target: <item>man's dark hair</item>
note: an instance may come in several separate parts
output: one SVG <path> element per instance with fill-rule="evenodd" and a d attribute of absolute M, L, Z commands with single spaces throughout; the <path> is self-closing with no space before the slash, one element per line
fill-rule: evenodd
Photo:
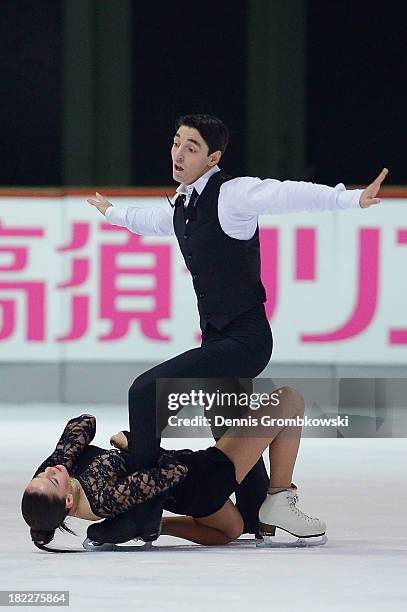
<path fill-rule="evenodd" d="M 219 119 L 213 116 L 206 114 L 192 114 L 179 117 L 176 121 L 175 126 L 175 131 L 177 131 L 181 125 L 194 128 L 199 132 L 208 147 L 208 155 L 219 150 L 224 153 L 228 144 L 229 136 L 228 130 L 225 124 Z"/>

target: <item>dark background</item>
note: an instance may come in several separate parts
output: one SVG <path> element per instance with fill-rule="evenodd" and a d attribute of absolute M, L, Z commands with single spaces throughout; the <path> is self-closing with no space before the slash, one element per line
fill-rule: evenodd
<path fill-rule="evenodd" d="M 334 185 L 340 180 L 355 184 L 364 184 L 385 165 L 391 169 L 387 184 L 405 184 L 406 86 L 406 39 L 407 9 L 405 4 L 365 2 L 309 0 L 306 5 L 306 167 L 304 173 L 307 179 Z M 231 144 L 222 164 L 224 169 L 236 175 L 247 173 L 247 80 L 249 41 L 246 0 L 237 0 L 204 5 L 200 2 L 136 0 L 131 6 L 132 67 L 131 74 L 131 183 L 137 185 L 165 185 L 171 183 L 169 151 L 175 118 L 181 113 L 201 111 L 219 115 L 231 129 Z M 63 184 L 63 3 L 59 0 L 2 0 L 0 9 L 1 185 L 48 186 Z"/>
<path fill-rule="evenodd" d="M 62 11 L 62 3 L 58 0 L 5 0 L 0 3 L 0 64 L 1 144 L 0 185 L 60 185 L 62 178 Z"/>

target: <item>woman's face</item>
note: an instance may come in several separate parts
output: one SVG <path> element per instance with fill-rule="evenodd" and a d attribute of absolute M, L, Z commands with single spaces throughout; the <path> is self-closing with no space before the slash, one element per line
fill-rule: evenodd
<path fill-rule="evenodd" d="M 57 465 L 52 467 L 47 467 L 44 472 L 39 473 L 31 482 L 27 487 L 27 490 L 40 492 L 50 497 L 66 498 L 66 507 L 68 508 L 72 507 L 73 501 L 72 490 L 68 473 L 66 469 L 63 465 Z"/>

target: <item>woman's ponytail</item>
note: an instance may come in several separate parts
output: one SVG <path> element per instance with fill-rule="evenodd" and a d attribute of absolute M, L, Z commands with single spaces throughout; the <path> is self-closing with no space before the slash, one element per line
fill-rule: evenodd
<path fill-rule="evenodd" d="M 54 539 L 55 531 L 58 528 L 71 534 L 76 535 L 65 523 L 64 521 L 69 512 L 65 506 L 65 501 L 57 498 L 50 498 L 45 494 L 35 491 L 28 491 L 26 490 L 23 495 L 21 506 L 22 515 L 25 521 L 30 527 L 30 533 L 32 541 L 37 548 L 50 552 L 79 552 L 74 550 L 65 550 L 48 548 L 47 545 Z"/>

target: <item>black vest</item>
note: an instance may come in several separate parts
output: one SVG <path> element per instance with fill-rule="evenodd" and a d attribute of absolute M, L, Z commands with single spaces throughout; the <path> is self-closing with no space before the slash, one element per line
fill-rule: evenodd
<path fill-rule="evenodd" d="M 230 237 L 222 230 L 218 217 L 218 198 L 221 185 L 232 178 L 216 171 L 209 179 L 200 196 L 196 199 L 194 207 L 190 210 L 184 208 L 183 204 L 175 206 L 173 220 L 175 233 L 187 267 L 191 273 L 199 310 L 201 331 L 204 331 L 209 322 L 213 325 L 220 331 L 237 317 L 251 308 L 266 301 L 266 293 L 260 277 L 260 250 L 258 225 L 252 238 L 248 240 L 241 240 Z M 192 217 L 186 222 L 187 215 Z"/>

